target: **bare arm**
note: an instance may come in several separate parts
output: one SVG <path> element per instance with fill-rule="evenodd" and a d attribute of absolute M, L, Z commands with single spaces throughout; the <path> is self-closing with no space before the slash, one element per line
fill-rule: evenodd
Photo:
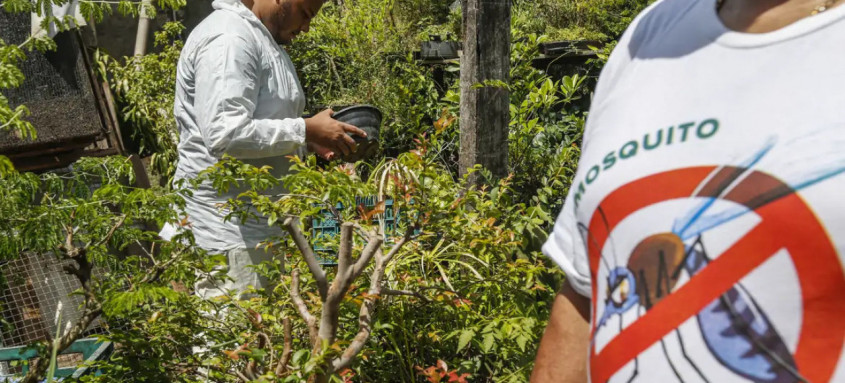
<path fill-rule="evenodd" d="M 587 382 L 587 360 L 589 341 L 590 300 L 574 291 L 566 282 L 556 296 L 549 323 L 540 344 L 530 383 L 582 383 Z"/>

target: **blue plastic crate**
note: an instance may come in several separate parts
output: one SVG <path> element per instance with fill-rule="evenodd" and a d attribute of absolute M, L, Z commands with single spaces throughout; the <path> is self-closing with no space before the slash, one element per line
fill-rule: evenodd
<path fill-rule="evenodd" d="M 105 359 L 111 354 L 113 347 L 112 342 L 102 342 L 96 339 L 90 338 L 77 340 L 61 354 L 63 355 L 74 354 L 81 354 L 83 362 L 91 362 Z M 38 356 L 34 349 L 24 346 L 14 347 L 0 348 L 0 362 L 8 362 L 17 361 L 21 362 L 29 360 Z M 71 377 L 76 378 L 85 374 L 96 373 L 83 365 L 82 367 L 77 366 L 60 368 L 56 368 L 56 377 L 60 378 Z M 20 376 L 0 374 L 0 382 L 17 382 L 28 370 L 28 366 L 22 363 L 21 367 Z"/>
<path fill-rule="evenodd" d="M 388 197 L 385 201 L 384 213 L 377 216 L 372 217 L 371 222 L 373 224 L 379 224 L 382 220 L 384 223 L 386 233 L 392 233 L 401 221 L 401 214 L 398 214 L 394 208 L 394 200 Z M 377 202 L 374 196 L 368 197 L 356 197 L 356 205 L 358 206 L 363 205 L 368 211 L 374 208 Z"/>
<path fill-rule="evenodd" d="M 327 237 L 331 238 L 337 235 L 340 231 L 340 224 L 330 209 L 322 209 L 318 217 L 312 218 L 311 223 L 312 244 L 314 248 L 318 262 L 322 265 L 327 266 L 334 266 L 337 264 L 336 257 L 333 250 L 323 244 Z M 343 208 L 343 204 L 337 202 L 336 210 L 341 211 Z"/>
<path fill-rule="evenodd" d="M 311 224 L 312 244 L 316 253 L 317 258 L 321 265 L 328 266 L 337 266 L 336 254 L 334 249 L 322 245 L 326 237 L 334 237 L 338 235 L 340 231 L 340 224 L 329 209 L 324 209 L 320 211 L 319 216 L 312 219 Z M 377 225 L 383 222 L 385 233 L 393 233 L 401 223 L 402 214 L 394 209 L 394 200 L 388 197 L 385 201 L 385 209 L 384 213 L 372 218 L 371 222 Z M 375 196 L 369 196 L 367 197 L 356 197 L 356 206 L 363 205 L 368 211 L 375 207 L 377 200 Z M 343 204 L 339 203 L 335 206 L 338 211 L 344 210 Z"/>

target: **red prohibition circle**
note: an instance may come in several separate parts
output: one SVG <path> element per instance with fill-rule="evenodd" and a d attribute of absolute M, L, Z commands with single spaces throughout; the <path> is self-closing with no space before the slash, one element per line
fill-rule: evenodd
<path fill-rule="evenodd" d="M 783 193 L 785 185 L 767 174 L 754 171 L 749 177 L 753 188 L 771 186 L 770 191 L 783 194 L 758 207 L 745 197 L 726 195 L 721 198 L 752 205 L 761 222 L 742 238 L 687 282 L 655 305 L 611 340 L 599 353 L 590 352 L 591 381 L 605 382 L 635 357 L 668 334 L 734 285 L 742 278 L 782 249 L 788 250 L 799 280 L 803 309 L 801 328 L 794 358 L 800 373 L 810 382 L 828 382 L 834 373 L 845 343 L 845 275 L 836 250 L 823 226 L 808 205 L 794 192 Z M 701 184 L 712 175 L 716 167 L 692 167 L 664 172 L 636 180 L 613 191 L 598 205 L 605 217 L 593 214 L 589 227 L 590 238 L 587 243 L 592 281 L 593 298 L 597 296 L 596 278 L 602 249 L 610 233 L 618 223 L 631 214 L 653 204 L 675 199 L 688 198 L 695 193 L 702 196 Z M 715 176 L 719 175 L 736 168 L 725 168 Z M 592 333 L 596 331 L 594 319 Z M 595 304 L 592 315 L 596 317 Z"/>

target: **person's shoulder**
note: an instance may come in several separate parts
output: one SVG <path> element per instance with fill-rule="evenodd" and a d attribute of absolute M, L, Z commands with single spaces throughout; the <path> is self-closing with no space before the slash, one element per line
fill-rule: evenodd
<path fill-rule="evenodd" d="M 692 9 L 701 2 L 706 2 L 710 0 L 658 0 L 647 7 L 638 15 L 632 23 L 631 27 L 655 30 L 665 30 L 669 29 L 685 18 Z"/>
<path fill-rule="evenodd" d="M 679 39 L 684 39 L 689 29 L 693 27 L 698 21 L 700 11 L 705 10 L 704 3 L 713 2 L 715 8 L 715 1 L 711 0 L 658 0 L 642 11 L 633 21 L 620 39 L 617 50 L 624 51 L 629 58 L 634 58 L 642 47 L 655 44 L 660 45 L 667 42 L 675 42 Z"/>
<path fill-rule="evenodd" d="M 249 49 L 254 48 L 255 43 L 250 25 L 241 18 L 231 12 L 220 10 L 215 10 L 192 30 L 186 42 L 185 48 L 196 51 L 200 50 L 213 42 L 235 44 L 245 49 Z"/>

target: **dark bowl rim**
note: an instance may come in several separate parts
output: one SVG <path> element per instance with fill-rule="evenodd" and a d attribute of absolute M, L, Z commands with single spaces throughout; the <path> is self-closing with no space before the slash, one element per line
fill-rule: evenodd
<path fill-rule="evenodd" d="M 374 111 L 377 116 L 379 121 L 379 125 L 381 124 L 383 115 L 381 111 L 376 107 L 372 105 L 368 104 L 359 104 L 357 105 L 349 106 L 333 113 L 333 118 L 336 118 L 337 115 L 360 109 Z M 380 125 L 378 128 L 380 129 Z"/>

